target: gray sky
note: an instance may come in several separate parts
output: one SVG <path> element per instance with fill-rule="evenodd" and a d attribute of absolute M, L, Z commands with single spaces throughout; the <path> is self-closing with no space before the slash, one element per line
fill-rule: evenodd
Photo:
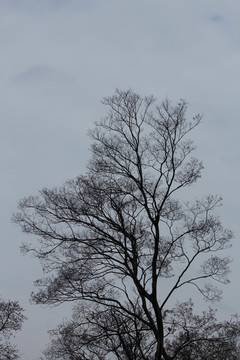
<path fill-rule="evenodd" d="M 0 242 L 0 293 L 2 297 L 19 300 L 29 318 L 22 331 L 16 339 L 23 354 L 22 360 L 36 360 L 48 341 L 47 329 L 53 328 L 65 317 L 70 316 L 69 306 L 48 310 L 29 303 L 29 296 L 33 288 L 33 281 L 41 276 L 41 268 L 37 260 L 20 254 L 19 247 L 26 237 L 9 221 L 20 197 L 36 193 L 41 187 L 53 187 L 83 172 L 89 153 L 89 140 L 86 134 L 89 127 L 105 113 L 105 108 L 100 103 L 101 98 L 112 94 L 116 87 L 124 90 L 130 87 L 142 95 L 152 94 L 160 100 L 167 97 L 175 103 L 182 97 L 189 102 L 189 116 L 199 112 L 204 114 L 203 122 L 193 135 L 198 147 L 197 154 L 204 162 L 205 170 L 199 184 L 190 191 L 190 195 L 213 193 L 222 194 L 225 206 L 219 211 L 224 224 L 236 233 L 235 243 L 230 253 L 234 260 L 232 265 L 231 284 L 227 286 L 220 310 L 227 314 L 239 311 L 240 296 L 239 283 L 239 254 L 240 250 L 239 200 L 240 155 L 239 151 L 240 115 L 240 0 L 57 0 L 0 0 L 0 57 L 1 71 L 0 94 L 0 160 L 1 164 L 0 189 L 1 202 L 0 219 L 1 233 Z"/>

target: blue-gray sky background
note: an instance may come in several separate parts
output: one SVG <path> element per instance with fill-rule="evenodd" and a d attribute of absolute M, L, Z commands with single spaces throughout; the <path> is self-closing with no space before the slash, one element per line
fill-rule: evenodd
<path fill-rule="evenodd" d="M 239 151 L 240 113 L 240 0 L 57 0 L 0 0 L 0 63 L 1 67 L 0 98 L 0 159 L 1 165 L 0 188 L 1 203 L 0 218 L 1 233 L 0 242 L 0 293 L 2 297 L 19 300 L 29 318 L 16 340 L 23 354 L 22 360 L 37 360 L 48 341 L 47 329 L 54 328 L 61 319 L 70 315 L 69 307 L 65 306 L 50 310 L 29 304 L 29 296 L 35 279 L 41 277 L 41 268 L 37 260 L 20 254 L 19 246 L 27 237 L 9 221 L 20 197 L 35 193 L 43 187 L 53 187 L 83 172 L 89 155 L 89 141 L 86 130 L 106 112 L 100 102 L 102 97 L 111 95 L 117 87 L 124 90 L 130 88 L 142 95 L 153 95 L 160 100 L 168 97 L 173 103 L 184 97 L 189 103 L 189 117 L 198 112 L 203 114 L 203 122 L 194 133 L 198 156 L 204 161 L 205 169 L 198 185 L 189 192 L 192 196 L 216 192 L 224 197 L 224 205 L 220 212 L 224 224 L 236 233 L 235 243 L 230 253 L 234 260 L 232 265 L 231 284 L 226 287 L 220 311 L 227 314 L 239 311 L 240 296 L 239 281 L 240 264 L 239 259 L 240 247 L 239 202 L 240 155 Z"/>

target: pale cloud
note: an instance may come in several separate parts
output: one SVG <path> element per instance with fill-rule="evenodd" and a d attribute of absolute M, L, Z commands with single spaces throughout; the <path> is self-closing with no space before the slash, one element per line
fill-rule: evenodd
<path fill-rule="evenodd" d="M 52 1 L 46 0 L 1 0 L 0 5 L 0 10 L 5 11 L 12 13 L 26 14 L 32 16 L 37 17 L 41 17 L 50 15 L 53 13 L 64 12 L 69 13 L 73 12 L 77 10 L 86 11 L 90 10 L 94 7 L 98 6 L 99 2 L 98 0 L 50 0 Z"/>
<path fill-rule="evenodd" d="M 28 68 L 12 77 L 11 82 L 14 84 L 30 84 L 42 82 L 56 82 L 58 83 L 70 81 L 70 76 L 67 76 L 67 75 L 57 71 L 53 68 L 49 66 L 39 65 L 35 66 L 29 67 Z"/>
<path fill-rule="evenodd" d="M 216 14 L 217 15 L 212 15 L 210 19 L 215 22 L 223 22 L 224 21 L 224 17 L 220 15 Z"/>

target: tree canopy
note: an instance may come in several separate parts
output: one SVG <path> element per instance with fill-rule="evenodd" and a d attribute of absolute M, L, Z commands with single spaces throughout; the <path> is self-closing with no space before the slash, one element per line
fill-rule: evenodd
<path fill-rule="evenodd" d="M 12 301 L 10 300 L 6 301 L 0 298 L 0 360 L 15 360 L 19 358 L 19 353 L 16 347 L 10 341 L 11 337 L 13 337 L 14 333 L 21 330 L 24 319 L 26 319 L 23 313 L 23 309 L 17 301 Z"/>
<path fill-rule="evenodd" d="M 187 104 L 183 99 L 174 107 L 168 99 L 158 105 L 153 97 L 141 97 L 132 91 L 116 91 L 114 95 L 103 100 L 108 109 L 107 115 L 89 133 L 93 141 L 91 149 L 92 157 L 88 164 L 86 173 L 66 182 L 61 188 L 42 189 L 37 196 L 29 196 L 19 202 L 19 212 L 14 215 L 14 221 L 20 225 L 23 231 L 38 236 L 38 243 L 24 245 L 23 250 L 34 254 L 42 263 L 46 276 L 36 281 L 37 291 L 32 294 L 32 299 L 38 304 L 58 304 L 68 301 L 77 301 L 73 321 L 62 324 L 52 334 L 52 345 L 46 353 L 48 358 L 57 359 L 105 360 L 110 359 L 132 360 L 207 359 L 220 359 L 219 344 L 226 350 L 224 359 L 236 359 L 239 324 L 237 319 L 219 324 L 212 310 L 194 316 L 191 300 L 173 305 L 184 287 L 197 290 L 204 298 L 212 301 L 220 300 L 221 292 L 214 283 L 227 284 L 230 259 L 221 253 L 231 245 L 232 232 L 222 226 L 220 219 L 214 212 L 221 203 L 221 198 L 212 195 L 190 202 L 181 200 L 176 196 L 199 179 L 203 168 L 202 162 L 193 156 L 194 144 L 187 136 L 199 123 L 202 116 L 196 115 L 189 122 L 186 116 Z"/>

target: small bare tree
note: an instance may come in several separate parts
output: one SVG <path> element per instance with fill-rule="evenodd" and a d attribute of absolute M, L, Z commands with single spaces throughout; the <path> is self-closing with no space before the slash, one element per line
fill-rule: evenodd
<path fill-rule="evenodd" d="M 63 322 L 54 330 L 49 331 L 51 339 L 51 342 L 47 349 L 44 353 L 47 360 L 69 359 L 72 360 L 87 360 L 92 359 L 96 360 L 111 359 L 154 359 L 153 353 L 155 346 L 155 340 L 148 328 L 138 321 L 137 317 L 129 319 L 112 313 L 111 309 L 97 309 L 93 311 L 79 304 L 74 309 L 72 320 Z M 240 322 L 238 316 L 233 316 L 230 321 L 218 322 L 214 310 L 209 309 L 201 314 L 194 314 L 193 309 L 193 302 L 190 300 L 182 303 L 178 302 L 175 307 L 170 310 L 166 310 L 163 315 L 165 332 L 164 336 L 165 350 L 170 359 L 183 360 L 238 360 L 240 356 L 239 336 L 240 330 Z"/>
<path fill-rule="evenodd" d="M 17 301 L 5 301 L 0 298 L 0 360 L 14 360 L 19 358 L 19 353 L 15 346 L 9 341 L 15 332 L 21 330 L 22 324 L 25 318 L 23 314 L 23 310 Z"/>
<path fill-rule="evenodd" d="M 193 286 L 208 300 L 219 300 L 220 292 L 211 282 L 228 283 L 229 259 L 219 254 L 229 247 L 232 233 L 224 228 L 213 210 L 221 204 L 221 199 L 211 195 L 192 203 L 179 201 L 176 195 L 199 179 L 203 164 L 192 156 L 194 146 L 188 135 L 200 122 L 202 116 L 198 115 L 188 122 L 186 118 L 187 103 L 182 100 L 174 107 L 168 100 L 157 106 L 153 97 L 142 98 L 133 91 L 118 91 L 111 97 L 105 98 L 103 102 L 109 109 L 108 115 L 89 133 L 93 139 L 92 156 L 86 174 L 68 182 L 60 188 L 43 189 L 38 196 L 31 196 L 19 201 L 19 211 L 14 217 L 14 221 L 19 224 L 24 232 L 37 235 L 39 239 L 39 246 L 26 244 L 24 250 L 35 254 L 43 264 L 43 268 L 49 275 L 35 283 L 39 290 L 32 294 L 32 299 L 39 304 L 57 304 L 67 301 L 80 300 L 83 308 L 77 334 L 82 336 L 79 357 L 69 357 L 69 359 L 181 359 L 186 339 L 181 337 L 176 325 L 172 326 L 172 332 L 168 331 L 168 323 L 172 300 L 179 296 L 179 289 Z M 180 350 L 170 350 L 174 333 Z"/>

